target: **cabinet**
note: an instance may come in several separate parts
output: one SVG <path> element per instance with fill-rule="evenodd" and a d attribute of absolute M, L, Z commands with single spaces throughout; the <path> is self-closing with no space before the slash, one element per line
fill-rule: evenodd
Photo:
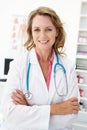
<path fill-rule="evenodd" d="M 85 0 L 81 2 L 81 5 L 80 20 L 78 33 L 77 46 L 76 61 L 76 69 L 78 84 L 80 95 L 80 108 L 77 121 L 78 122 L 74 123 L 75 130 L 81 130 L 79 129 L 83 130 L 81 129 L 86 130 L 87 128 L 87 0 Z"/>
<path fill-rule="evenodd" d="M 78 42 L 77 47 L 76 62 L 76 70 L 77 74 L 78 84 L 79 89 L 81 98 L 81 105 L 80 110 L 83 111 L 87 111 L 87 1 L 82 1 L 81 5 L 80 20 L 78 35 Z"/>

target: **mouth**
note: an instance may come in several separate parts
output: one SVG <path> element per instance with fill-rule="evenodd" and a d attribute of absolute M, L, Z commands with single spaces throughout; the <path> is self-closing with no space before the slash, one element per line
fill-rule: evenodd
<path fill-rule="evenodd" d="M 39 42 L 42 44 L 47 44 L 49 40 L 40 40 Z"/>

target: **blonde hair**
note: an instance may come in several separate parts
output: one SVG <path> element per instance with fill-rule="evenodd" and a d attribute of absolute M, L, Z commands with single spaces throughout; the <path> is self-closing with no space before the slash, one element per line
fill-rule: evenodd
<path fill-rule="evenodd" d="M 34 44 L 32 34 L 32 24 L 33 18 L 37 15 L 42 15 L 49 16 L 50 17 L 53 24 L 56 28 L 58 32 L 58 38 L 57 36 L 55 42 L 53 46 L 55 52 L 61 54 L 63 53 L 63 49 L 65 41 L 65 33 L 62 22 L 61 21 L 59 17 L 56 13 L 55 11 L 50 8 L 46 7 L 40 7 L 30 13 L 28 19 L 28 23 L 27 30 L 28 38 L 25 44 L 25 46 L 29 51 L 33 46 L 34 48 Z"/>

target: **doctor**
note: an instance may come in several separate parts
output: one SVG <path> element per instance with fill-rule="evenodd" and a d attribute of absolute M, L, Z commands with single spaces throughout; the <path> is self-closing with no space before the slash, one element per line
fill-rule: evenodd
<path fill-rule="evenodd" d="M 27 41 L 25 44 L 25 48 L 18 57 L 13 61 L 11 63 L 7 81 L 5 91 L 0 107 L 2 114 L 3 112 L 4 120 L 1 126 L 0 130 L 71 130 L 72 128 L 72 123 L 76 118 L 78 113 L 79 107 L 78 99 L 79 97 L 79 93 L 77 85 L 77 81 L 76 77 L 75 66 L 68 60 L 66 56 L 64 56 L 63 49 L 65 41 L 65 34 L 62 22 L 58 16 L 55 11 L 47 7 L 39 7 L 39 8 L 31 12 L 29 16 L 27 29 L 28 37 Z"/>

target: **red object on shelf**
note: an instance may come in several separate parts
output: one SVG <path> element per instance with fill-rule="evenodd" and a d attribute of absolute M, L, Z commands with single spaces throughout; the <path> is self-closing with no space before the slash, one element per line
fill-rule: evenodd
<path fill-rule="evenodd" d="M 82 98 L 83 96 L 84 89 L 83 91 L 83 89 L 79 89 L 80 95 Z"/>
<path fill-rule="evenodd" d="M 78 83 L 83 83 L 84 79 L 82 76 L 78 75 L 77 74 Z"/>

